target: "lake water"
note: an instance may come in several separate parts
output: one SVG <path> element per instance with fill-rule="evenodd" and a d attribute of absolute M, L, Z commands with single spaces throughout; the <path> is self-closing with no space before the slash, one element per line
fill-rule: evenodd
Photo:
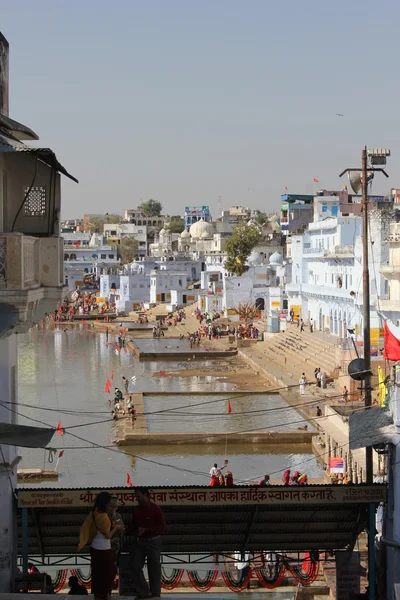
<path fill-rule="evenodd" d="M 128 352 L 115 353 L 116 336 L 110 335 L 108 346 L 105 334 L 94 333 L 90 327 L 81 325 L 67 331 L 35 328 L 19 339 L 19 423 L 34 425 L 32 419 L 53 427 L 61 420 L 62 427 L 70 428 L 63 437 L 55 434 L 51 442 L 52 447 L 66 450 L 58 466 L 59 482 L 45 482 L 46 487 L 122 486 L 126 484 L 126 473 L 130 472 L 133 483 L 139 485 L 184 485 L 208 483 L 208 471 L 215 461 L 222 463 L 225 457 L 225 448 L 221 446 L 198 445 L 124 448 L 120 451 L 113 445 L 115 424 L 110 420 L 110 409 L 104 389 L 106 380 L 114 373 L 113 384 L 122 387 L 122 375 L 130 379 L 136 375 L 135 385 L 130 385 L 130 391 L 142 391 L 150 393 L 145 398 L 146 413 L 159 412 L 148 417 L 149 431 L 244 431 L 252 429 L 271 429 L 275 431 L 295 429 L 301 424 L 302 418 L 277 396 L 251 395 L 231 398 L 232 414 L 227 415 L 227 399 L 220 396 L 190 396 L 190 392 L 207 389 L 207 381 L 211 382 L 212 391 L 230 392 L 231 384 L 212 380 L 208 377 L 159 377 L 159 371 L 183 368 L 179 362 L 139 362 Z M 227 449 L 227 457 L 236 481 L 258 480 L 266 472 L 277 479 L 286 468 L 305 471 L 311 477 L 322 477 L 322 470 L 313 455 L 300 453 L 288 448 L 242 447 L 229 445 Z M 19 468 L 54 468 L 54 462 L 49 464 L 49 452 L 43 450 L 21 449 L 22 461 Z M 181 391 L 183 396 L 159 396 L 150 394 L 162 391 Z M 159 410 L 179 408 L 179 410 L 161 415 Z M 213 361 L 203 361 L 203 365 L 211 366 Z M 98 449 L 94 444 L 111 447 Z"/>

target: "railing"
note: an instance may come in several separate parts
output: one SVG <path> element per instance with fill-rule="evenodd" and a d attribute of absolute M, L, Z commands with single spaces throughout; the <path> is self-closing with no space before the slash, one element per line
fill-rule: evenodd
<path fill-rule="evenodd" d="M 325 256 L 329 257 L 332 256 L 350 256 L 350 257 L 354 256 L 354 246 L 348 245 L 338 245 L 326 250 L 325 251 Z"/>
<path fill-rule="evenodd" d="M 0 291 L 21 290 L 42 287 L 61 287 L 63 283 L 63 243 L 62 238 L 53 237 L 49 238 L 38 238 L 17 233 L 13 234 L 0 234 Z"/>
<path fill-rule="evenodd" d="M 311 247 L 305 247 L 304 250 L 304 254 L 319 254 L 323 255 L 324 254 L 324 250 L 323 248 Z"/>

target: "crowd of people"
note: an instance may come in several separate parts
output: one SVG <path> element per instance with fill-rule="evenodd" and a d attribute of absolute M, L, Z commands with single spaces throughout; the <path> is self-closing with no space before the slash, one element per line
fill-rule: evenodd
<path fill-rule="evenodd" d="M 231 471 L 226 471 L 224 476 L 222 472 L 228 465 L 228 461 L 226 460 L 223 466 L 219 467 L 217 463 L 214 463 L 209 472 L 210 478 L 209 487 L 227 487 L 234 486 L 233 475 Z M 291 475 L 291 470 L 285 470 L 282 479 L 284 485 L 296 486 L 301 485 L 308 485 L 308 479 L 307 474 L 296 471 Z M 267 487 L 271 485 L 270 479 L 270 475 L 266 474 L 258 483 L 258 486 L 263 487 Z"/>

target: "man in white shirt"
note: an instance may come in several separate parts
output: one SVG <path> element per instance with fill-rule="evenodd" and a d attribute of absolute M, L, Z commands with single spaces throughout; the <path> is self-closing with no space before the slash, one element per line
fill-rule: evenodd
<path fill-rule="evenodd" d="M 244 582 L 247 578 L 249 574 L 250 570 L 250 563 L 253 558 L 251 554 L 247 552 L 242 555 L 241 552 L 236 552 L 234 556 L 236 563 L 236 567 L 240 580 Z M 247 585 L 247 589 L 250 589 L 250 577 Z"/>
<path fill-rule="evenodd" d="M 210 476 L 213 477 L 213 476 L 219 478 L 219 477 L 221 474 L 222 469 L 226 467 L 226 465 L 225 465 L 220 468 L 218 467 L 217 463 L 215 463 L 209 472 Z"/>

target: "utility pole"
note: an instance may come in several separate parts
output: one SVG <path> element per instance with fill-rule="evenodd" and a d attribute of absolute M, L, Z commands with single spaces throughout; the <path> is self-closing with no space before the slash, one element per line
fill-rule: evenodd
<path fill-rule="evenodd" d="M 365 406 L 367 410 L 372 404 L 371 391 L 370 314 L 370 291 L 368 245 L 369 238 L 368 207 L 368 179 L 373 178 L 375 170 L 381 172 L 388 177 L 383 168 L 378 168 L 373 165 L 386 165 L 386 157 L 390 155 L 390 150 L 384 149 L 367 149 L 366 145 L 362 151 L 362 162 L 361 169 L 347 169 L 340 174 L 340 176 L 347 172 L 361 172 L 363 243 L 363 337 L 364 341 L 363 378 L 365 385 Z M 368 517 L 368 580 L 369 600 L 375 600 L 375 550 L 374 546 L 375 540 L 375 508 L 374 504 L 369 504 Z M 366 482 L 371 485 L 373 481 L 373 447 L 366 447 Z M 371 159 L 372 166 L 368 169 L 368 155 Z M 358 193 L 359 187 L 354 188 L 352 183 L 353 190 Z M 372 172 L 369 178 L 369 171 Z"/>
<path fill-rule="evenodd" d="M 367 149 L 365 146 L 362 152 L 362 172 L 361 176 L 362 182 L 362 207 L 363 229 L 363 334 L 364 344 L 365 396 L 365 408 L 372 406 L 371 387 L 371 371 L 370 342 L 370 293 L 369 270 L 368 241 L 368 182 L 367 159 Z M 373 450 L 371 446 L 366 448 L 366 481 L 369 485 L 373 483 Z"/>

